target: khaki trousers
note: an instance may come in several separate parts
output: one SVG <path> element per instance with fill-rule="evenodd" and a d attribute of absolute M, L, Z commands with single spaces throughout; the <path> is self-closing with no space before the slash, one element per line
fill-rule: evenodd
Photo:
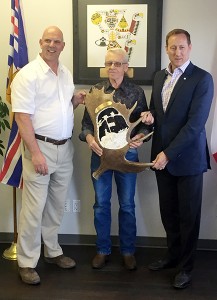
<path fill-rule="evenodd" d="M 47 161 L 49 172 L 49 174 L 45 176 L 40 175 L 35 172 L 31 159 L 31 156 L 27 148 L 23 147 L 22 159 L 23 161 L 23 181 L 22 204 L 19 220 L 17 250 L 17 255 L 18 265 L 21 267 L 26 267 L 35 268 L 39 259 L 41 251 L 41 235 L 44 243 L 44 255 L 47 257 L 55 257 L 63 253 L 58 241 L 58 232 L 64 213 L 64 206 L 68 191 L 68 187 L 71 181 L 73 169 L 72 158 L 73 160 L 73 146 L 71 140 L 69 140 L 63 145 L 56 145 L 38 140 L 38 144 Z"/>

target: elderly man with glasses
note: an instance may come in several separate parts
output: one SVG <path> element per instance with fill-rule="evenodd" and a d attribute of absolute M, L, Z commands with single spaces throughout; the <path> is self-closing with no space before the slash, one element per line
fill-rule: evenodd
<path fill-rule="evenodd" d="M 110 234 L 111 226 L 111 208 L 112 180 L 113 174 L 116 183 L 119 206 L 119 211 L 118 215 L 119 221 L 119 230 L 120 250 L 123 260 L 124 265 L 127 270 L 136 270 L 136 261 L 134 255 L 135 251 L 136 231 L 135 204 L 134 199 L 137 173 L 124 173 L 113 170 L 107 170 L 97 180 L 91 175 L 95 193 L 94 216 L 94 223 L 97 236 L 96 241 L 97 253 L 92 262 L 93 269 L 99 269 L 103 268 L 108 260 L 111 253 L 111 246 L 112 246 Z M 104 88 L 104 92 L 107 94 L 114 92 L 113 98 L 114 102 L 120 102 L 125 105 L 129 110 L 136 102 L 137 104 L 130 117 L 130 122 L 134 122 L 138 120 L 142 111 L 148 111 L 145 95 L 143 89 L 135 84 L 129 79 L 125 75 L 128 69 L 128 56 L 124 49 L 120 48 L 114 48 L 108 50 L 105 56 L 105 67 L 108 75 L 108 79 L 95 85 L 94 88 L 100 89 Z M 81 140 L 86 142 L 92 151 L 91 162 L 91 174 L 97 170 L 100 164 L 100 157 L 103 153 L 103 149 L 97 143 L 94 136 L 94 127 L 87 109 L 85 109 L 82 124 L 82 131 L 79 136 Z M 130 148 L 126 155 L 127 160 L 136 162 L 138 159 L 137 147 L 143 143 L 139 140 L 146 135 L 149 130 L 148 126 L 140 123 L 132 133 L 131 139 Z M 115 124 L 115 120 L 109 121 Z"/>

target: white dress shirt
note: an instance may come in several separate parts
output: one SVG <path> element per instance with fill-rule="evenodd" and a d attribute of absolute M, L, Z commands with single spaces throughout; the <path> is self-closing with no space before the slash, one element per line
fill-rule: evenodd
<path fill-rule="evenodd" d="M 180 77 L 184 72 L 188 65 L 189 65 L 190 61 L 189 60 L 182 65 L 182 66 L 175 69 L 174 70 L 172 74 L 171 70 L 170 65 L 167 67 L 165 71 L 167 75 L 167 77 L 164 83 L 162 91 L 162 100 L 163 108 L 164 112 L 165 112 L 171 96 L 173 90 L 175 86 L 175 85 Z"/>
<path fill-rule="evenodd" d="M 74 124 L 74 117 L 73 106 L 71 101 L 74 93 L 74 85 L 72 76 L 69 70 L 59 62 L 59 65 L 57 75 L 55 74 L 42 58 L 39 54 L 36 59 L 25 66 L 19 71 L 12 82 L 11 88 L 12 110 L 14 112 L 21 112 L 30 114 L 35 133 L 55 139 L 59 140 L 71 137 Z"/>

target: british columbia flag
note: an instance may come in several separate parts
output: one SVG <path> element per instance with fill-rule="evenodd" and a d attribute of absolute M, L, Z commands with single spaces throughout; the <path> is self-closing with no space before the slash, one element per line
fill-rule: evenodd
<path fill-rule="evenodd" d="M 8 57 L 8 68 L 9 68 L 7 81 L 6 92 L 6 98 L 9 103 L 12 102 L 10 98 L 11 94 L 10 86 L 13 79 L 16 74 L 22 67 L 28 63 L 28 54 L 25 35 L 22 17 L 21 10 L 21 0 L 11 0 L 11 16 L 12 30 L 9 41 L 10 51 Z M 11 117 L 11 130 L 8 143 L 7 149 L 2 168 L 0 172 L 0 182 L 6 184 L 13 186 L 13 187 L 22 188 L 22 169 L 21 146 L 21 139 L 16 122 L 15 121 L 13 115 Z"/>

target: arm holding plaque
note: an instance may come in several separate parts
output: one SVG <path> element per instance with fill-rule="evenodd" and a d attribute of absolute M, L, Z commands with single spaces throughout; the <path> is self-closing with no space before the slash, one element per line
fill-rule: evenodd
<path fill-rule="evenodd" d="M 104 87 L 100 90 L 93 87 L 91 91 L 86 96 L 85 102 L 86 108 L 94 127 L 94 137 L 97 144 L 103 149 L 101 157 L 101 163 L 98 169 L 93 173 L 93 177 L 96 179 L 105 171 L 109 169 L 125 172 L 140 172 L 152 166 L 152 163 L 138 162 L 133 162 L 126 160 L 125 156 L 130 147 L 129 145 L 131 141 L 130 136 L 133 129 L 143 120 L 140 118 L 135 122 L 131 123 L 129 120 L 132 112 L 136 106 L 136 102 L 131 109 L 127 109 L 125 104 L 118 103 L 114 102 L 113 98 L 114 92 L 109 94 L 104 93 Z M 153 134 L 151 133 L 142 138 L 143 141 Z"/>

